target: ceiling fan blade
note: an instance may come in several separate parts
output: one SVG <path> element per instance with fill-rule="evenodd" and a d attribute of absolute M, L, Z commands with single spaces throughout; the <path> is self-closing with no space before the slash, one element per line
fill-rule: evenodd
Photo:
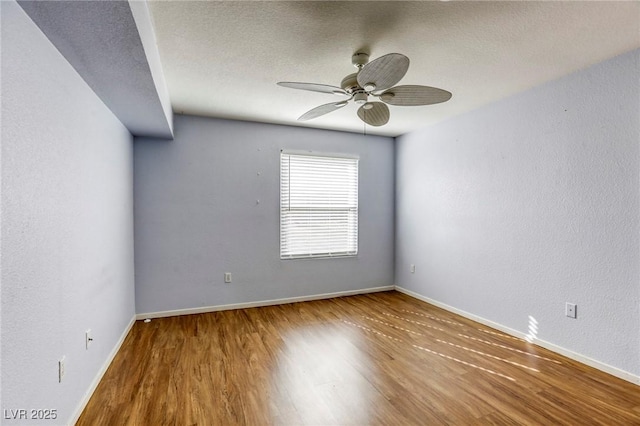
<path fill-rule="evenodd" d="M 312 109 L 307 112 L 298 118 L 298 121 L 305 121 L 316 118 L 341 108 L 347 105 L 349 101 L 340 101 L 342 102 L 331 103 L 322 105 Z"/>
<path fill-rule="evenodd" d="M 312 83 L 294 82 L 278 82 L 277 84 L 283 87 L 286 87 L 294 89 L 304 90 L 332 94 L 343 95 L 350 96 L 347 92 L 341 88 L 336 86 Z"/>
<path fill-rule="evenodd" d="M 431 105 L 448 101 L 452 97 L 451 93 L 445 90 L 427 86 L 415 85 L 405 85 L 393 87 L 387 90 L 380 95 L 380 100 L 390 105 L 405 106 Z"/>
<path fill-rule="evenodd" d="M 388 89 L 397 83 L 403 78 L 407 71 L 410 63 L 409 58 L 401 54 L 395 53 L 391 53 L 376 59 L 363 66 L 357 77 L 358 84 L 367 91 L 380 90 Z"/>
<path fill-rule="evenodd" d="M 384 103 L 378 102 L 368 102 L 358 109 L 357 113 L 360 119 L 366 123 L 372 126 L 381 126 L 385 124 L 389 121 L 390 115 L 388 107 Z M 368 110 L 367 107 L 371 107 Z"/>

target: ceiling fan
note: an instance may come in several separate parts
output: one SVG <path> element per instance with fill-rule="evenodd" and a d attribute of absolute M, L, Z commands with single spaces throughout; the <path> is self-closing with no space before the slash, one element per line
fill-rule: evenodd
<path fill-rule="evenodd" d="M 391 53 L 369 62 L 369 54 L 359 52 L 352 55 L 352 64 L 359 70 L 355 73 L 347 75 L 341 82 L 341 87 L 322 84 L 297 82 L 277 82 L 279 86 L 349 97 L 347 99 L 322 105 L 308 111 L 298 118 L 299 122 L 316 118 L 346 106 L 352 99 L 356 104 L 361 105 L 357 112 L 359 119 L 372 126 L 382 126 L 389 121 L 390 114 L 387 105 L 410 106 L 430 105 L 445 102 L 451 98 L 452 94 L 445 90 L 427 86 L 415 85 L 393 86 L 403 78 L 409 67 L 409 58 L 399 53 Z"/>

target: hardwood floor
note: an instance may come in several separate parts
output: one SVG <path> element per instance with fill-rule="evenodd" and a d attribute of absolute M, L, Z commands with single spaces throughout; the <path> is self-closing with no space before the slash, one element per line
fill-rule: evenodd
<path fill-rule="evenodd" d="M 477 425 L 640 425 L 640 387 L 394 291 L 367 295 L 285 305 L 157 319 L 147 323 L 137 321 L 80 418 L 78 425 L 269 425 L 360 425 L 373 424 L 396 425 Z"/>

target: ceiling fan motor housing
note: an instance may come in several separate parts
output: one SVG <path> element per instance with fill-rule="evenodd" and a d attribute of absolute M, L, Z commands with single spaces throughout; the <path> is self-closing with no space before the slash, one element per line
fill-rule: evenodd
<path fill-rule="evenodd" d="M 361 68 L 368 63 L 369 59 L 369 55 L 366 53 L 360 52 L 358 52 L 352 55 L 352 63 L 355 67 L 359 69 Z"/>

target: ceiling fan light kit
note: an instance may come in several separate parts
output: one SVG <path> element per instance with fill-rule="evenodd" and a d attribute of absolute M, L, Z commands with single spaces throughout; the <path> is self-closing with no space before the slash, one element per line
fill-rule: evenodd
<path fill-rule="evenodd" d="M 346 100 L 322 105 L 306 112 L 298 118 L 299 122 L 316 118 L 346 106 L 351 101 L 360 106 L 357 112 L 358 117 L 367 124 L 378 127 L 388 123 L 391 114 L 386 104 L 398 106 L 411 106 L 430 105 L 448 101 L 453 95 L 448 91 L 432 87 L 416 85 L 394 86 L 402 79 L 408 70 L 410 61 L 407 56 L 397 53 L 391 53 L 369 62 L 369 55 L 359 51 L 352 56 L 352 64 L 359 70 L 355 73 L 349 74 L 341 81 L 341 87 L 314 83 L 292 82 L 278 82 L 277 84 L 284 87 L 343 96 L 349 96 Z M 369 101 L 370 96 L 378 99 L 383 102 Z"/>
<path fill-rule="evenodd" d="M 353 98 L 352 98 L 356 104 L 363 104 L 367 102 L 368 100 L 368 94 L 362 91 L 358 91 L 353 94 Z"/>
<path fill-rule="evenodd" d="M 371 83 L 366 83 L 363 87 L 364 90 L 368 92 L 371 92 L 376 90 L 376 86 L 375 83 L 373 83 L 369 82 Z"/>

